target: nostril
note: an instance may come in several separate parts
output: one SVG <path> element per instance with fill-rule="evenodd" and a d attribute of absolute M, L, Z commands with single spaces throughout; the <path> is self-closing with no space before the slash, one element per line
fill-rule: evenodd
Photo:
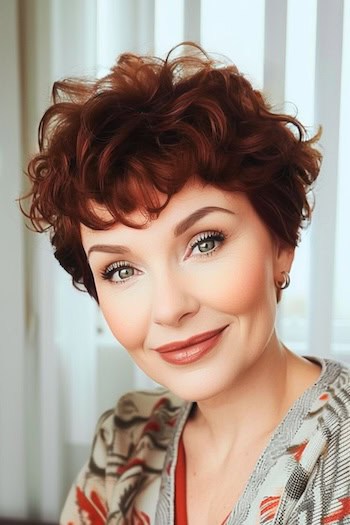
<path fill-rule="evenodd" d="M 157 324 L 169 326 L 179 326 L 185 318 L 191 317 L 197 313 L 199 309 L 199 304 L 196 299 L 188 294 L 179 293 L 175 295 L 174 294 L 166 295 L 165 290 L 161 290 L 157 302 L 153 301 L 152 308 L 153 321 Z"/>

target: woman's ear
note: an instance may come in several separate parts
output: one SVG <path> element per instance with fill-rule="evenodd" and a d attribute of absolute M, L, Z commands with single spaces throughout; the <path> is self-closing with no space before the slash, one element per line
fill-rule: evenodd
<path fill-rule="evenodd" d="M 281 299 L 281 294 L 283 289 L 289 286 L 290 280 L 289 275 L 292 265 L 294 259 L 295 247 L 288 245 L 284 243 L 278 242 L 276 245 L 276 253 L 274 273 L 274 277 L 277 303 L 279 303 Z"/>
<path fill-rule="evenodd" d="M 295 247 L 286 244 L 279 241 L 276 247 L 275 272 L 275 281 L 277 282 L 283 279 L 283 272 L 287 272 L 289 274 L 291 270 L 292 265 L 294 258 L 295 251 Z"/>

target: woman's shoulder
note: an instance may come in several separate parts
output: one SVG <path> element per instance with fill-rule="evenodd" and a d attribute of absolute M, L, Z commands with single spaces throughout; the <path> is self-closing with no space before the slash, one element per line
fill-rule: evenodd
<path fill-rule="evenodd" d="M 327 359 L 315 357 L 308 357 L 308 359 L 313 360 L 322 366 L 322 370 L 319 379 L 313 388 L 317 396 L 313 401 L 310 411 L 311 414 L 325 417 L 338 420 L 338 422 L 346 420 L 350 418 L 350 367 L 345 363 L 331 359 Z"/>
<path fill-rule="evenodd" d="M 156 412 L 160 410 L 171 413 L 177 412 L 187 403 L 164 387 L 158 387 L 151 390 L 132 390 L 119 397 L 114 407 L 107 410 L 101 415 L 98 421 L 98 426 L 112 426 L 122 422 L 139 421 L 149 417 Z"/>
<path fill-rule="evenodd" d="M 321 523 L 350 523 L 350 508 L 348 504 L 350 489 L 350 369 L 346 364 L 335 360 L 314 358 L 322 364 L 322 371 L 319 379 L 315 386 L 317 394 L 304 421 L 287 452 L 294 467 L 288 481 L 282 503 L 278 512 L 282 514 L 287 507 L 293 508 L 288 523 L 299 525 L 306 522 L 312 524 Z M 300 498 L 295 498 L 295 487 L 300 487 Z M 343 508 L 343 502 L 347 504 Z"/>
<path fill-rule="evenodd" d="M 122 395 L 117 401 L 114 407 L 105 411 L 100 417 L 97 424 L 97 431 L 103 429 L 106 431 L 114 432 L 120 430 L 125 430 L 129 428 L 141 426 L 151 419 L 157 418 L 161 420 L 172 421 L 186 404 L 186 402 L 165 388 L 160 387 L 150 390 L 137 390 L 128 392 Z"/>
<path fill-rule="evenodd" d="M 312 357 L 312 359 L 320 363 L 322 367 L 321 374 L 317 383 L 318 389 L 321 393 L 319 397 L 319 401 L 334 405 L 334 411 L 343 417 L 350 414 L 350 367 L 345 363 L 331 359 L 324 359 Z"/>
<path fill-rule="evenodd" d="M 108 516 L 113 514 L 116 523 L 125 518 L 131 523 L 136 523 L 144 510 L 148 516 L 153 515 L 156 497 L 159 491 L 161 476 L 167 448 L 172 441 L 181 414 L 188 404 L 164 388 L 157 388 L 149 391 L 132 391 L 121 396 L 114 408 L 106 411 L 101 415 L 98 421 L 89 458 L 79 475 L 69 494 L 62 514 L 60 523 L 65 525 L 69 523 L 81 523 L 80 517 L 83 512 L 89 517 L 91 523 L 104 523 Z M 135 504 L 138 509 L 137 516 L 133 514 Z"/>
<path fill-rule="evenodd" d="M 177 410 L 185 404 L 185 401 L 181 399 L 167 389 L 162 387 L 158 387 L 151 390 L 137 390 L 128 392 L 120 397 L 117 402 L 113 413 L 118 417 L 129 419 L 134 416 L 149 416 L 156 410 L 162 407 L 164 410 L 168 410 L 171 414 L 175 410 Z"/>

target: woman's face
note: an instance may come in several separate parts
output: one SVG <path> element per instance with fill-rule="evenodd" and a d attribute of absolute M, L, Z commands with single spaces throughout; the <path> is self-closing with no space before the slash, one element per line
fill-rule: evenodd
<path fill-rule="evenodd" d="M 137 364 L 146 374 L 184 399 L 195 400 L 208 399 L 232 387 L 244 374 L 275 343 L 274 328 L 276 309 L 276 281 L 283 280 L 281 272 L 290 269 L 294 251 L 290 248 L 282 248 L 276 243 L 244 194 L 228 192 L 193 181 L 172 198 L 157 220 L 150 221 L 145 229 L 138 230 L 119 224 L 106 231 L 93 231 L 82 225 L 82 240 L 94 277 L 101 310 L 113 334 Z M 183 342 L 202 333 L 206 340 L 182 349 L 158 348 L 174 342 Z M 144 216 L 138 211 L 129 216 L 134 221 L 144 225 Z"/>

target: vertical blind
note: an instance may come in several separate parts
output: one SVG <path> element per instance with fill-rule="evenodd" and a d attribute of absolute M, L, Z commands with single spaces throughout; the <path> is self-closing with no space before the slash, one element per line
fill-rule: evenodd
<path fill-rule="evenodd" d="M 315 192 L 316 206 L 312 227 L 305 232 L 294 262 L 291 287 L 285 292 L 278 314 L 278 330 L 283 341 L 292 349 L 302 354 L 334 357 L 350 363 L 350 248 L 349 238 L 350 216 L 350 181 L 346 155 L 349 149 L 350 91 L 350 3 L 339 0 L 214 0 L 56 0 L 29 0 L 17 4 L 20 16 L 19 30 L 25 43 L 19 60 L 24 78 L 23 89 L 31 92 L 36 110 L 24 110 L 24 158 L 33 147 L 38 119 L 48 100 L 49 87 L 55 79 L 73 75 L 100 76 L 106 73 L 119 53 L 127 51 L 165 55 L 170 48 L 184 40 L 195 40 L 210 52 L 223 54 L 230 58 L 257 88 L 263 88 L 275 110 L 297 114 L 312 135 L 321 123 L 324 129 L 322 140 L 324 159 L 321 176 Z M 28 486 L 26 508 L 46 519 L 56 519 L 67 489 L 87 454 L 97 416 L 113 404 L 121 393 L 130 389 L 153 385 L 131 362 L 126 353 L 112 337 L 95 305 L 89 297 L 74 290 L 67 275 L 54 263 L 47 238 L 28 234 L 27 241 L 33 253 L 27 275 L 35 275 L 35 285 L 30 288 L 32 299 L 27 316 L 32 320 L 26 343 L 30 349 L 32 375 L 26 381 L 38 382 L 38 394 L 25 402 L 28 412 L 35 403 L 38 408 L 29 424 L 28 439 L 36 461 L 28 464 L 23 474 Z M 25 90 L 21 99 L 29 100 Z M 27 45 L 31 53 L 23 51 Z"/>

